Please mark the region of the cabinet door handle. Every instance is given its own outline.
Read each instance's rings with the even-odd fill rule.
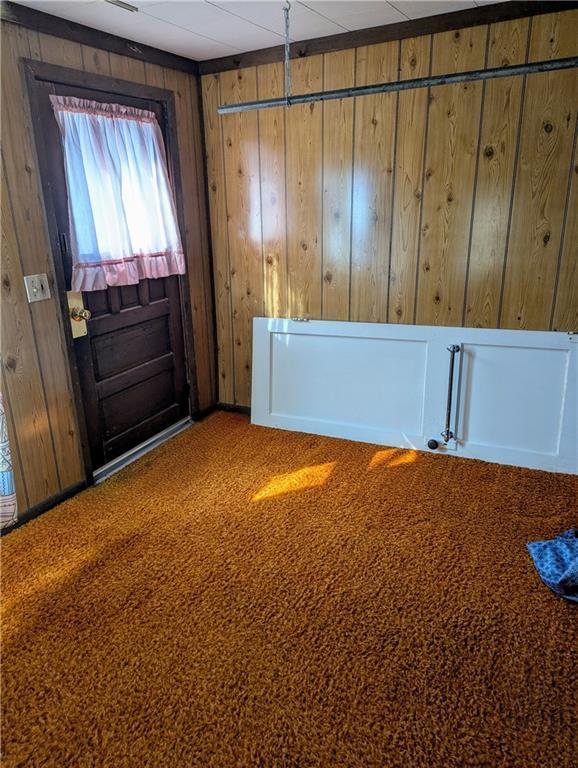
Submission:
[[[447,347],[447,349],[450,354],[450,358],[448,378],[448,389],[446,409],[445,429],[440,433],[446,445],[449,441],[455,437],[451,429],[451,418],[452,404],[453,386],[455,362],[455,355],[461,351],[460,345],[454,344]]]

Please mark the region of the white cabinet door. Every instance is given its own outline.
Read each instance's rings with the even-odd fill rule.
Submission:
[[[252,419],[256,424],[389,445],[427,450],[428,439],[438,441],[436,451],[523,466],[570,472],[577,472],[577,398],[576,343],[572,334],[320,321],[299,321],[259,318],[254,320]],[[455,360],[454,383],[451,392],[451,419],[449,425],[454,437],[445,443],[441,436],[445,426],[450,358],[447,346],[459,345]]]
[[[462,455],[510,464],[575,473],[577,465],[577,397],[576,344],[568,334],[554,333],[486,330],[483,335],[464,331],[461,336],[459,395],[456,411],[457,452]]]

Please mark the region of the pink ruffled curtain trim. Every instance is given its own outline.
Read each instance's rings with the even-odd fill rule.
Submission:
[[[53,108],[61,112],[66,112],[97,115],[105,117],[135,120],[139,122],[143,122],[156,123],[156,117],[154,113],[149,111],[114,103],[101,103],[75,97],[70,97],[51,95],[50,100]]]
[[[185,273],[185,263],[183,251],[167,251],[163,253],[135,255],[132,259],[106,261],[99,264],[83,263],[73,264],[72,283],[76,291],[88,291],[103,290],[109,287],[137,284],[141,279],[156,279]]]

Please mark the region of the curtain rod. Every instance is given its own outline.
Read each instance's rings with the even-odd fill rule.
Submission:
[[[427,77],[372,85],[352,87],[306,94],[233,104],[220,105],[216,111],[220,114],[227,114],[262,109],[338,99],[382,93],[393,92],[465,82],[484,80],[550,71],[569,69],[578,67],[578,56],[554,60],[550,60],[518,65]]]

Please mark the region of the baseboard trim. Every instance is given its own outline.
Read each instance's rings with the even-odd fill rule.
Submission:
[[[201,421],[217,411],[221,411],[239,413],[250,416],[251,411],[251,407],[236,404],[222,403],[217,403],[196,412],[193,417],[195,421]]]

